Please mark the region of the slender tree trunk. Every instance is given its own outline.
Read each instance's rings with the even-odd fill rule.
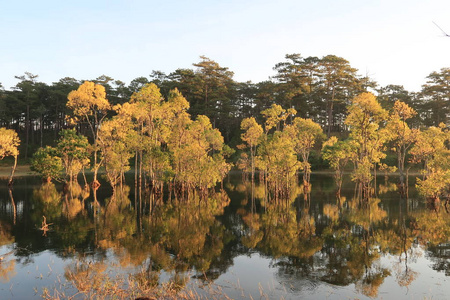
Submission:
[[[8,186],[12,186],[13,182],[13,176],[14,176],[17,165],[17,156],[18,155],[14,156],[14,164],[11,170],[10,177],[9,176]]]
[[[8,189],[10,200],[11,200],[11,204],[13,209],[13,225],[17,224],[16,223],[16,219],[17,211],[11,188]]]
[[[97,189],[100,185],[100,184],[97,179],[98,173],[98,168],[99,168],[97,160],[98,160],[98,154],[97,145],[97,141],[94,141],[94,166],[93,170],[94,172],[93,176],[93,180],[92,184],[94,189]]]
[[[30,125],[29,112],[29,105],[27,105],[26,108],[26,118],[25,122],[26,138],[25,158],[29,157],[28,156],[28,152],[29,138],[29,129]]]
[[[41,114],[40,119],[40,147],[43,147],[43,114]]]
[[[332,94],[331,98],[329,102],[328,119],[327,137],[329,138],[331,135],[331,129],[333,121],[333,110],[334,106],[335,90],[333,86]]]

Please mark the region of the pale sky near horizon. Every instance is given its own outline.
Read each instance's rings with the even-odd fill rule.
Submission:
[[[303,57],[333,54],[345,58],[362,76],[367,74],[382,86],[389,84],[403,85],[408,91],[419,91],[430,73],[450,66],[450,37],[445,37],[433,21],[450,35],[450,1],[436,0],[385,1],[331,0],[304,1],[300,0],[223,0],[219,1],[207,0],[192,1],[184,0],[147,1],[101,0],[56,1],[0,0],[0,81],[7,90],[16,84],[15,75],[22,75],[26,71],[39,75],[38,80],[50,84],[64,77],[73,77],[77,79],[94,79],[103,74],[128,83],[134,78],[151,74],[152,70],[159,70],[168,74],[179,68],[195,68],[191,65],[200,61],[199,56],[204,55],[233,71],[235,80],[258,82],[266,80],[275,74],[273,68],[276,63],[284,61],[285,54],[300,53]]]

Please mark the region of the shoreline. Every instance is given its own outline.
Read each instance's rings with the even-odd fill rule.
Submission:
[[[30,169],[30,165],[18,165],[16,168],[14,177],[33,176],[38,176],[39,174],[35,172]],[[0,166],[0,178],[9,178],[11,171],[12,166]]]
[[[33,176],[39,176],[38,173],[31,170],[30,165],[17,165],[14,177]],[[0,166],[0,178],[9,178],[11,171],[11,166]],[[312,174],[324,174],[333,175],[335,171],[328,169],[324,169],[322,170],[318,170],[312,171]],[[409,171],[409,176],[418,176],[422,175],[419,170]],[[387,176],[399,176],[399,172],[389,172]],[[242,172],[239,170],[233,169],[228,173],[230,174],[238,172]],[[351,174],[351,170],[346,170],[343,174],[347,175]],[[377,172],[377,176],[383,176],[386,174],[383,172]],[[90,172],[89,170],[86,170],[86,174]],[[133,172],[133,167],[129,172]],[[300,170],[299,174],[303,173]]]

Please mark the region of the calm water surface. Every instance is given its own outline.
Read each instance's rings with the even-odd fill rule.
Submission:
[[[142,202],[135,201],[135,190],[126,187],[111,198],[111,189],[104,183],[97,193],[98,206],[93,205],[93,196],[76,187],[64,193],[61,184],[41,185],[39,178],[31,177],[17,178],[12,194],[4,187],[0,192],[0,299],[25,299],[40,298],[43,292],[69,296],[92,286],[101,288],[105,282],[114,282],[115,277],[128,278],[149,286],[168,281],[197,290],[200,295],[212,283],[230,297],[237,299],[366,299],[373,298],[394,299],[446,299],[450,293],[449,277],[450,271],[450,216],[443,205],[437,208],[428,206],[415,192],[413,176],[407,200],[397,191],[396,178],[378,177],[376,198],[364,209],[353,198],[354,190],[351,182],[346,182],[340,200],[336,196],[332,175],[312,174],[312,189],[307,202],[300,186],[293,189],[291,198],[282,200],[276,205],[267,200],[265,187],[242,182],[240,174],[232,174],[224,183],[224,191],[211,195],[207,201],[196,199],[171,203],[154,198],[143,197]]]

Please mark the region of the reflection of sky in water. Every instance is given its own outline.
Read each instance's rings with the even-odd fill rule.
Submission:
[[[50,288],[56,284],[59,280],[60,277],[64,282],[64,266],[67,264],[68,260],[57,256],[51,251],[44,251],[37,254],[32,254],[28,257],[23,257],[17,258],[13,255],[5,256],[4,260],[0,263],[0,267],[3,267],[5,262],[17,259],[14,271],[16,274],[7,281],[1,280],[0,283],[0,294],[2,299],[36,299],[41,297],[43,285]],[[0,255],[11,252],[12,246],[4,246],[0,248]]]
[[[258,299],[261,295],[264,300],[266,296],[270,299],[342,299],[343,296],[352,298],[360,295],[354,292],[351,287],[336,287],[329,284],[310,279],[293,276],[289,276],[285,274],[280,275],[279,270],[272,265],[279,260],[262,257],[256,253],[249,255],[243,255],[235,258],[233,266],[215,282],[222,286],[225,292],[232,298],[238,299],[244,297],[247,299]],[[239,288],[245,287],[245,290]]]
[[[263,257],[256,253],[250,255],[244,255],[236,257],[232,267],[216,281],[231,298],[259,299],[262,294],[262,299],[284,299],[374,299],[357,292],[354,283],[347,286],[336,286],[316,280],[294,274],[288,274],[273,267],[279,261]],[[414,250],[416,257],[409,260],[408,265],[408,272],[414,272],[418,275],[408,287],[401,287],[396,276],[398,272],[405,272],[404,256],[401,261],[398,256],[387,255],[382,257],[376,264],[392,269],[391,276],[387,277],[379,288],[377,298],[382,299],[448,299],[449,289],[448,284],[449,278],[442,272],[436,272],[430,268],[430,262],[424,254],[424,249],[418,248]]]

